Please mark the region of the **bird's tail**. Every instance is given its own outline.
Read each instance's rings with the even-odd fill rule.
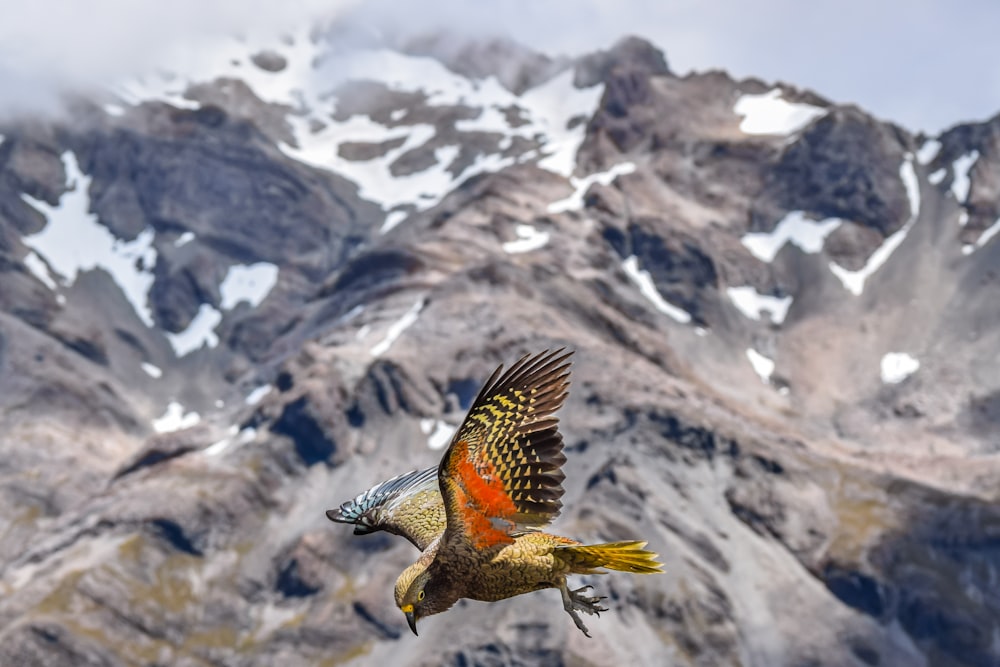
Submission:
[[[657,561],[658,554],[644,549],[646,541],[622,541],[592,545],[578,545],[557,547],[554,551],[555,557],[572,568],[573,572],[579,574],[597,574],[601,568],[633,573],[650,574],[662,572],[662,564]]]

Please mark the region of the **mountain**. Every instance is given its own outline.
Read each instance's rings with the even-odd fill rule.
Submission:
[[[347,46],[337,31],[307,30],[272,42],[233,39],[161,71],[69,100],[65,117],[0,122],[0,498],[0,663],[15,665],[524,665],[531,664],[812,665],[994,665],[1000,663],[1000,495],[1000,311],[996,306],[1000,240],[1000,117],[926,137],[790,85],[733,79],[723,71],[675,75],[660,50],[635,37],[580,58],[552,58],[502,40],[468,43],[446,35]],[[664,576],[590,578],[612,610],[590,623],[593,640],[577,632],[551,591],[491,604],[469,602],[421,624],[421,637],[411,637],[390,593],[393,580],[416,557],[412,546],[389,535],[355,537],[323,512],[393,474],[432,465],[492,368],[528,353],[564,345],[576,350],[571,394],[560,416],[568,454],[565,507],[553,530],[583,540],[647,539],[666,563]]]

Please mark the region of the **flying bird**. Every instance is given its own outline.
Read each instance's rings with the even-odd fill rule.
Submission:
[[[585,545],[572,539],[540,531],[561,512],[565,456],[555,414],[567,396],[571,352],[559,350],[523,357],[504,373],[502,364],[486,382],[455,435],[438,466],[401,475],[381,483],[325,514],[333,521],[354,524],[355,535],[382,530],[405,537],[422,551],[420,557],[400,575],[395,585],[395,600],[415,635],[419,619],[448,610],[461,598],[492,602],[547,588],[560,590],[564,608],[584,635],[591,636],[578,613],[595,614],[608,610],[600,604],[604,598],[587,594],[591,586],[570,590],[566,577],[571,574],[593,574],[605,569],[647,574],[663,572],[655,554],[644,549],[645,541],[627,541]]]

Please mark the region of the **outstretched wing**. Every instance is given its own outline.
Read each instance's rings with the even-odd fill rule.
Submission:
[[[422,551],[445,530],[445,511],[438,483],[438,470],[436,466],[420,471],[413,471],[383,482],[343,504],[338,509],[326,511],[326,515],[331,521],[354,524],[354,534],[363,535],[382,530],[405,537]]]
[[[486,383],[452,441],[439,466],[440,485],[447,517],[447,526],[443,540],[451,545],[456,539],[481,550],[513,542],[511,532],[528,527],[545,525],[560,513],[564,457],[562,439],[557,429],[558,421],[553,415],[561,406],[567,394],[570,355],[560,350],[522,358],[503,374],[501,365]]]

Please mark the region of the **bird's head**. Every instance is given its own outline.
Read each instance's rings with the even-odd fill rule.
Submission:
[[[416,623],[418,619],[445,611],[451,607],[456,600],[442,585],[431,576],[431,572],[426,565],[418,562],[406,569],[398,578],[395,587],[395,600],[397,605],[404,614],[413,633],[417,634]]]

